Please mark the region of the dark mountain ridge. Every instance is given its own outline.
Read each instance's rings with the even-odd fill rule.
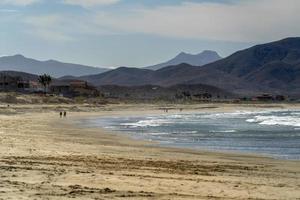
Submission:
[[[231,75],[232,76],[241,78],[242,80],[250,85],[255,85],[262,91],[273,93],[289,93],[294,94],[299,92],[300,88],[300,37],[295,38],[288,38],[278,41],[260,45],[257,45],[248,49],[237,52],[230,56],[214,63],[203,66],[204,70],[207,70],[211,68],[216,69]]]
[[[96,85],[115,85],[132,86],[152,84],[153,85],[168,86],[180,84],[204,84],[214,86],[225,90],[244,95],[262,93],[268,93],[294,95],[300,93],[300,37],[296,38],[289,38],[274,42],[255,46],[235,53],[228,57],[207,65],[200,67],[192,66],[187,64],[183,64],[167,67],[154,71],[144,69],[120,68],[98,75],[81,77],[82,79],[91,81]]]
[[[151,70],[135,68],[120,67],[120,68],[106,72],[96,75],[85,76],[79,77],[81,80],[85,80],[94,84],[95,85],[121,85],[126,86],[141,85],[145,85],[153,81],[151,79],[153,71]]]
[[[232,74],[236,76],[245,76],[269,63],[274,62],[280,62],[292,65],[300,64],[300,38],[288,38],[278,41],[265,44],[257,45],[247,49],[237,52],[226,58],[204,66],[207,68],[212,67],[219,70]]]
[[[278,41],[265,44],[257,45],[247,49],[239,51],[225,58],[203,66],[194,66],[184,63],[179,64],[162,68],[155,71],[146,69],[130,68],[123,67],[94,75],[81,76],[76,78],[75,76],[66,76],[63,78],[68,78],[85,80],[96,86],[113,85],[130,87],[134,86],[153,85],[164,87],[170,87],[176,85],[209,85],[225,91],[242,95],[249,95],[265,93],[280,94],[295,96],[300,96],[300,37],[295,38],[288,38]],[[20,56],[16,56],[21,63],[24,57]],[[54,63],[57,61],[45,61],[45,63]],[[37,70],[35,74],[40,74]],[[47,68],[46,64],[43,68]]]
[[[168,66],[179,65],[179,64],[186,63],[190,65],[198,66],[202,66],[206,64],[214,62],[221,59],[221,55],[220,57],[217,52],[209,50],[206,50],[198,54],[190,54],[183,52],[179,53],[176,57],[166,62],[159,64],[153,66],[145,67],[145,69],[157,70]]]
[[[17,77],[18,77],[25,81],[37,81],[39,77],[38,75],[22,72],[14,71],[13,71],[0,71],[0,77],[2,77],[2,78],[6,76]],[[2,81],[1,79],[0,81]]]

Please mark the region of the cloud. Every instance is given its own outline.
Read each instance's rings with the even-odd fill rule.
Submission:
[[[0,13],[16,13],[20,11],[13,9],[0,9]]]
[[[241,1],[237,3],[228,4],[214,3],[183,3],[179,5],[169,6],[163,6],[150,9],[146,8],[131,11],[125,14],[100,13],[96,16],[96,20],[99,25],[110,27],[122,31],[151,34],[169,37],[199,39],[223,40],[232,41],[261,41],[281,38],[289,36],[300,35],[300,11],[299,13],[300,4],[300,0],[254,0],[250,1]]]
[[[0,4],[5,5],[12,5],[21,6],[25,6],[35,3],[39,2],[41,0],[1,0],[0,3]]]
[[[121,12],[97,10],[82,14],[68,14],[64,13],[52,15],[33,16],[25,19],[25,23],[31,26],[30,31],[34,34],[42,38],[63,41],[68,41],[76,39],[79,36],[84,38],[93,35],[130,34],[140,33],[161,36],[170,38],[189,39],[214,40],[241,42],[263,42],[280,39],[291,36],[300,36],[300,13],[298,9],[300,6],[300,0],[246,0],[241,2],[228,4],[204,2],[205,3],[183,3],[171,6],[161,6],[153,8],[145,7],[127,7]],[[82,1],[78,0],[72,0],[73,3],[80,3],[84,2],[91,6],[94,2],[105,4],[104,2],[111,2],[115,0],[86,0]]]
[[[46,15],[44,16],[35,16],[27,17],[24,21],[25,24],[29,25],[29,28],[25,31],[28,33],[32,35],[34,35],[42,39],[48,40],[63,41],[70,41],[74,39],[72,37],[68,35],[69,24],[68,23],[64,18],[63,16],[57,15]]]
[[[27,17],[22,20],[24,24],[25,24],[27,28],[25,32],[45,40],[49,40],[63,42],[73,41],[77,39],[82,36],[85,37],[92,35],[110,35],[115,34],[113,31],[106,27],[99,26],[93,22],[91,16],[81,16],[81,17],[73,15],[67,15],[54,14],[50,15],[43,15],[33,16]]]
[[[114,4],[119,2],[121,0],[64,0],[62,1],[66,4],[75,5],[77,5],[88,8],[90,7],[97,6],[109,5]]]

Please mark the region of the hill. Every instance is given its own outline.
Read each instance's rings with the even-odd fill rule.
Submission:
[[[154,71],[145,69],[125,68],[124,67],[109,71],[99,75],[80,77],[83,79],[91,82],[96,85],[116,85],[129,86],[152,85],[168,86],[182,84],[204,84],[214,86],[229,91],[245,95],[261,93],[268,93],[292,95],[299,95],[300,91],[300,38],[288,38],[283,40],[255,46],[235,53],[228,57],[207,65],[200,67],[192,66],[187,64],[183,64],[167,67]]]
[[[11,71],[0,71],[0,77],[10,76],[13,77],[19,77],[23,80],[32,81],[37,81],[39,77],[36,75],[23,72]]]
[[[275,93],[296,94],[300,92],[300,37],[296,38],[288,38],[278,41],[255,46],[245,50],[237,52],[226,58],[211,64],[204,66],[203,70],[208,70],[211,68],[222,72],[228,74],[233,77],[237,77],[242,81],[239,81],[254,86],[249,89],[251,90],[255,90],[255,88],[266,92]]]
[[[153,71],[151,70],[135,68],[119,67],[121,68],[115,69],[110,71],[95,75],[91,75],[79,77],[79,79],[87,81],[97,86],[104,85],[112,85],[131,86],[146,85],[152,83],[153,81]]]
[[[204,51],[195,55],[182,52],[179,54],[174,58],[166,62],[159,64],[153,66],[145,67],[145,69],[156,70],[163,68],[168,66],[177,65],[184,63],[191,65],[198,66],[203,66],[203,65],[211,63],[221,59],[217,52],[213,51],[206,50]]]
[[[129,68],[124,67],[113,70],[97,75],[79,77],[79,79],[88,81],[97,86],[106,85],[133,86],[153,85],[157,85],[167,87],[174,85],[183,84],[198,84],[215,85],[215,87],[228,88],[232,88],[237,89],[242,86],[238,84],[240,82],[239,78],[236,78],[218,70],[211,69],[209,70],[203,70],[199,67],[189,65],[184,63],[179,65],[166,67],[159,70],[154,71],[145,69]]]
[[[40,61],[33,59],[24,57],[23,55],[15,55],[13,56],[6,56],[0,57],[0,71],[8,70],[24,72],[34,74],[42,74],[46,73],[52,76],[57,78],[63,76],[69,75],[74,76],[81,76],[85,75],[102,73],[108,69],[92,67],[83,65],[67,63],[63,63],[58,61],[52,60],[44,61]]]

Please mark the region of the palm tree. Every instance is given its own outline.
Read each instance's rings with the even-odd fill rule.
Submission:
[[[44,75],[40,75],[38,80],[41,85],[43,85],[44,89],[44,92],[47,93],[47,89],[51,82],[52,82],[52,78],[51,76],[47,74],[42,74]]]

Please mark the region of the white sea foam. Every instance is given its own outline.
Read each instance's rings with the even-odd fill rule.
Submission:
[[[234,133],[238,131],[235,130],[211,130],[210,133]]]
[[[258,121],[255,119],[247,119],[246,121],[250,123],[253,123]]]
[[[112,126],[106,126],[103,128],[108,129],[114,129],[116,127]]]
[[[216,113],[208,113],[205,115],[199,116],[201,117],[213,119],[226,118],[239,118],[244,117],[248,115],[261,114],[266,114],[274,112],[276,112],[276,110],[269,110],[265,111],[240,111],[232,112]]]
[[[147,133],[147,134],[157,136],[164,135],[168,135],[171,133],[163,132],[155,132],[151,133]]]
[[[289,126],[300,127],[300,119],[299,117],[291,116],[274,116],[276,115],[266,116],[258,115],[251,119],[247,119],[246,121],[250,123],[258,123],[262,125],[278,125]]]
[[[198,131],[185,131],[181,130],[183,131],[172,131],[171,135],[172,134],[198,134]]]
[[[282,157],[286,156],[290,159],[300,159],[299,143],[300,129],[300,110],[271,110],[263,111],[244,111],[217,113],[202,112],[198,113],[172,113],[157,115],[138,116],[121,118],[109,118],[102,121],[102,125],[123,132],[124,130],[136,135],[140,138],[144,138],[150,140],[158,141],[163,145],[178,146],[226,151],[235,151],[252,152],[272,155],[276,157]],[[94,122],[101,123],[101,120]]]
[[[186,115],[178,114],[173,114],[175,115],[170,115],[167,117],[177,119],[181,119],[185,117],[186,117]]]
[[[183,131],[180,133],[187,134],[195,134],[199,132],[197,131]]]
[[[159,119],[147,119],[145,120],[141,120],[137,122],[129,123],[122,123],[119,125],[131,127],[133,128],[144,127],[158,127],[164,124],[171,123],[167,120]]]

